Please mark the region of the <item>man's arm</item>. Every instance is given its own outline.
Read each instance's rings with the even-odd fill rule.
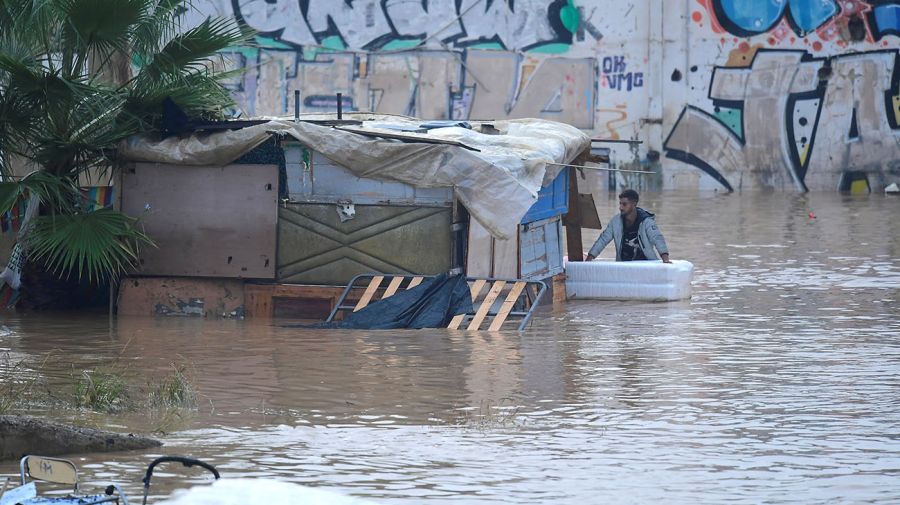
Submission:
[[[613,240],[613,236],[611,221],[601,234],[600,236],[591,248],[586,258],[586,261],[591,261],[596,258],[605,247]]]
[[[661,259],[665,263],[671,263],[669,256],[668,248],[663,235],[656,224],[655,220],[651,220],[648,224],[647,231],[648,237],[651,241],[651,242],[660,254]]]

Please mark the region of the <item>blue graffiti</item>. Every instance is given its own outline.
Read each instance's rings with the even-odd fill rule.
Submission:
[[[875,31],[874,35],[877,40],[886,35],[900,35],[900,4],[894,3],[891,4],[879,5],[875,7],[873,13]]]
[[[769,31],[786,15],[790,25],[798,34],[803,35],[818,28],[840,12],[840,8],[836,0],[714,0],[713,5],[718,19],[725,29],[736,35],[745,36],[750,36]]]

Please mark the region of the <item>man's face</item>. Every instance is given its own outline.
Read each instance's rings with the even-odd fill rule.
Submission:
[[[619,206],[620,214],[625,215],[629,214],[637,209],[637,202],[632,201],[626,198],[619,198]]]

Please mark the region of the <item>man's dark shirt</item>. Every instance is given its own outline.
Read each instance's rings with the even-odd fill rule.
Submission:
[[[638,240],[638,230],[642,219],[638,215],[630,227],[622,215],[623,225],[623,235],[621,247],[621,260],[625,261],[646,260]]]

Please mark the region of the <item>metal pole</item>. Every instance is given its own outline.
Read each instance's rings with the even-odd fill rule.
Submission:
[[[644,142],[638,140],[616,139],[601,139],[597,138],[597,139],[591,138],[591,142],[617,143],[636,144],[641,144]]]
[[[642,174],[655,174],[659,172],[618,169],[599,167],[590,167],[578,165],[555,163],[548,162],[545,164],[550,165],[566,167],[571,167],[579,169],[597,170],[615,172],[639,173]]]
[[[295,123],[299,122],[300,106],[300,91],[295,89],[294,94],[294,121]]]
[[[337,118],[338,120],[342,120],[342,93],[337,93]]]

